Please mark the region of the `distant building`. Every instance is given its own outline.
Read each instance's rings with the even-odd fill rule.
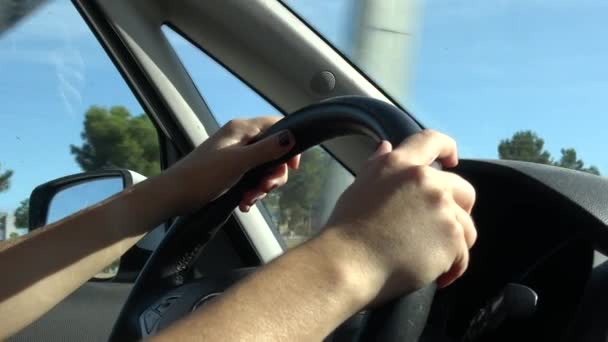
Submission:
[[[0,212],[0,240],[4,240],[5,239],[7,222],[8,214],[4,212]]]
[[[0,240],[5,240],[17,236],[21,236],[27,234],[28,229],[23,229],[15,227],[15,216],[9,213],[4,212],[0,212]]]

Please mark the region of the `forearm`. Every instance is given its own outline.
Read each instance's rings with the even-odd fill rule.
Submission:
[[[12,335],[39,317],[125,252],[141,238],[146,232],[155,227],[174,214],[175,208],[168,205],[172,202],[169,180],[165,177],[160,176],[134,186],[103,202],[48,226],[38,229],[15,243],[0,245],[0,268],[5,276],[0,287],[0,317],[4,317],[0,323],[0,338]]]
[[[242,341],[256,340],[265,341],[320,341],[336,328],[339,324],[358,311],[376,295],[377,291],[372,285],[373,276],[367,277],[357,262],[357,251],[341,248],[331,236],[322,236],[286,253],[216,299],[203,309],[163,332],[156,340]]]

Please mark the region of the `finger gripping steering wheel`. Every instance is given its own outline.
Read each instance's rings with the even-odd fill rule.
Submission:
[[[239,203],[244,192],[255,187],[264,175],[294,156],[329,139],[349,135],[366,135],[377,141],[388,140],[395,146],[411,135],[420,131],[420,126],[400,109],[392,105],[372,98],[353,96],[333,98],[297,111],[281,120],[260,135],[261,139],[285,129],[289,130],[295,138],[295,144],[291,151],[279,159],[252,169],[242,177],[240,181],[223,195],[194,214],[176,220],[142,270],[114,327],[110,340],[135,340],[144,337],[141,330],[142,314],[161,297],[191,281],[193,264],[199,254],[216,231],[224,224]],[[412,342],[418,340],[425,326],[435,290],[435,284],[427,287],[372,310],[361,335],[363,339],[387,342],[400,341]]]

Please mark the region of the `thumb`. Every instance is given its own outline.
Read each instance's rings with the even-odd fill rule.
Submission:
[[[254,167],[264,163],[278,159],[290,151],[295,144],[295,139],[292,133],[287,130],[283,130],[259,141],[253,144],[246,146],[243,150],[246,155],[245,159],[249,162],[249,167]]]

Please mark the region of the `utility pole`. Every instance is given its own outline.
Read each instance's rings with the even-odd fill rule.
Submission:
[[[354,45],[353,58],[357,65],[361,66],[365,72],[374,79],[380,80],[383,88],[394,97],[402,101],[407,98],[409,89],[408,84],[412,76],[411,67],[415,44],[418,13],[418,0],[358,0],[355,5],[358,18],[354,30]]]
[[[413,75],[411,69],[412,60],[415,44],[418,13],[418,0],[355,0],[353,9],[355,13],[353,33],[353,47],[352,60],[368,75],[373,79],[381,80],[381,86],[394,98],[402,102],[406,101],[408,94],[408,83]],[[344,171],[341,165],[337,163],[329,163],[329,169],[323,189],[319,209],[315,211],[315,224],[319,225],[326,222],[333,209],[334,204],[345,189],[355,179]]]

